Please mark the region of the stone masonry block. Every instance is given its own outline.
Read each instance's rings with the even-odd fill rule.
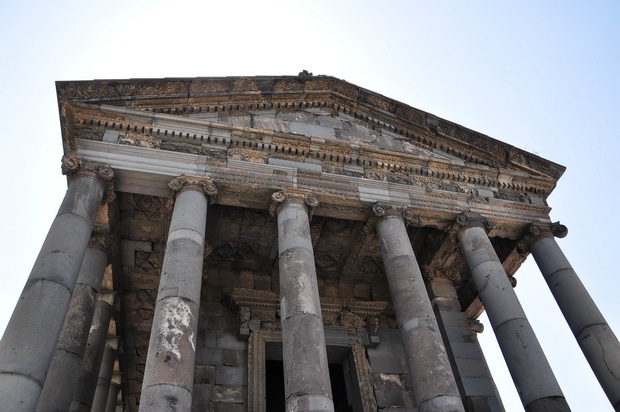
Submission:
[[[270,290],[271,288],[271,278],[268,276],[261,276],[257,275],[255,276],[254,277],[254,288],[258,290]]]
[[[222,365],[227,366],[231,366],[238,367],[243,366],[247,363],[247,359],[246,352],[242,350],[233,350],[223,349],[222,352]]]
[[[460,327],[445,327],[444,329],[449,341],[451,342],[466,343],[472,343],[474,342],[470,328]]]
[[[469,328],[470,322],[467,318],[464,312],[453,312],[441,311],[441,315],[442,323],[447,327],[464,327]]]
[[[206,384],[194,384],[193,388],[192,399],[192,405],[200,408],[200,406],[205,404],[211,400],[212,392],[212,385]],[[202,409],[195,409],[200,410]]]
[[[240,404],[244,402],[245,398],[245,386],[223,386],[215,385],[212,390],[212,398],[213,402],[228,403],[235,403]]]
[[[222,316],[222,303],[218,302],[204,302],[206,303],[201,303],[201,310],[204,306],[205,314],[215,317],[218,316]]]
[[[252,271],[244,270],[237,275],[237,287],[241,288],[252,289],[254,288],[254,277]]]
[[[288,133],[290,130],[288,122],[280,119],[277,119],[265,116],[255,115],[253,118],[253,128],[272,130],[274,131]]]
[[[214,403],[213,406],[213,412],[245,412],[247,411],[246,406],[245,404],[231,403]]]
[[[482,353],[479,346],[474,343],[451,342],[450,346],[455,358],[459,359],[482,359]]]
[[[466,396],[495,396],[495,392],[493,384],[491,380],[487,378],[463,378],[462,382]]]
[[[195,385],[202,384],[214,384],[215,378],[215,367],[206,365],[198,365],[195,367],[194,382]]]
[[[217,365],[221,364],[222,360],[222,349],[202,348],[198,348],[196,352],[196,365]]]
[[[217,347],[222,349],[237,350],[247,350],[247,342],[239,339],[236,334],[232,333],[224,332],[218,333],[217,342]]]
[[[485,363],[482,359],[461,359],[457,358],[456,362],[460,377],[463,378],[490,378],[490,373]]]
[[[403,391],[403,385],[399,374],[373,373],[373,385],[376,390],[393,391]]]
[[[204,347],[207,348],[217,348],[217,332],[213,332],[207,331],[204,334]]]
[[[242,367],[218,366],[217,365],[215,375],[215,382],[217,385],[234,386],[246,385],[247,376],[247,372],[246,368]]]
[[[377,402],[377,406],[381,408],[406,407],[403,397],[403,393],[401,391],[375,390],[375,394]]]
[[[290,132],[307,136],[316,136],[334,138],[336,137],[336,135],[333,127],[325,127],[317,125],[303,123],[297,122],[289,122]]]

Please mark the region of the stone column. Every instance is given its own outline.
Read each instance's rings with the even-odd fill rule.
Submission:
[[[93,399],[91,412],[105,412],[108,398],[108,393],[110,389],[111,380],[118,347],[118,337],[109,337],[106,343],[104,352],[98,377],[97,385]]]
[[[215,196],[216,192],[215,185],[207,178],[182,177],[171,181],[169,187],[177,193],[168,236],[154,315],[144,376],[139,410],[143,412],[151,412],[176,410],[183,411],[191,409],[195,356],[195,350],[203,268],[205,234],[208,202],[207,195]]]
[[[69,410],[72,412],[87,412],[91,410],[93,399],[97,385],[98,378],[105,349],[110,321],[115,311],[115,292],[104,292],[99,295],[97,302],[94,315],[78,380]]]
[[[443,331],[444,341],[449,358],[453,367],[456,382],[462,397],[463,403],[466,411],[501,411],[505,410],[498,392],[477,339],[477,334],[483,332],[484,327],[480,322],[468,319],[466,314],[461,309],[457,291],[451,279],[458,279],[458,275],[445,268],[436,268],[426,267],[426,273],[430,273],[433,277],[427,285],[428,292],[440,327]],[[446,275],[452,278],[443,277]]]
[[[547,226],[539,225],[530,225],[529,234],[531,241],[530,249],[555,299],[593,371],[610,401],[616,410],[620,410],[620,343],[558,245],[553,236],[563,237],[568,233],[565,226],[557,224]]]
[[[480,216],[472,214],[461,214],[457,218],[458,239],[480,297],[487,311],[488,316],[514,382],[526,411],[536,412],[541,411],[570,411],[569,407],[530,324],[521,306],[510,282],[485,230],[491,228],[491,224]]]
[[[280,299],[286,407],[287,411],[334,411],[329,374],[324,332],[312,243],[310,235],[308,206],[318,206],[318,201],[310,192],[294,190],[273,193],[272,197],[277,215],[278,230],[280,291]]]
[[[107,264],[108,257],[103,244],[99,247],[91,241],[91,246],[87,249],[73,293],[70,304],[49,370],[37,406],[37,411],[44,412],[64,412],[68,410],[80,376],[81,365],[95,309],[95,304]]]
[[[113,172],[110,167],[83,163],[73,156],[64,156],[63,161],[63,172],[69,175],[70,183],[65,197],[53,222],[0,343],[0,398],[4,409],[14,412],[35,410],[56,346],[91,233],[98,209],[107,192],[109,200],[113,195],[112,184]]]
[[[105,412],[116,412],[118,400],[118,395],[120,390],[121,380],[120,375],[114,375],[111,380],[108,396],[106,403],[106,407]]]
[[[423,278],[414,254],[406,229],[402,211],[378,205],[374,205],[373,211],[377,217],[376,230],[395,313],[408,363],[414,395],[419,412],[436,411],[464,411],[463,406],[437,322],[426,289]]]

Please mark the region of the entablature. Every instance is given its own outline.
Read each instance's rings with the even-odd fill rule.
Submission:
[[[75,150],[75,138],[207,156],[213,162],[223,164],[228,160],[237,160],[260,164],[287,165],[298,169],[302,173],[329,173],[399,184],[404,184],[464,194],[471,198],[499,199],[544,204],[544,199],[554,187],[555,180],[506,169],[496,169],[455,159],[447,159],[418,154],[394,152],[361,143],[352,143],[328,137],[307,136],[246,127],[218,122],[107,107],[86,109],[81,107],[76,109],[67,108],[74,118],[74,127],[65,150]]]

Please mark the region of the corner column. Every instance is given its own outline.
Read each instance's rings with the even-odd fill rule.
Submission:
[[[191,409],[198,319],[203,269],[204,247],[208,201],[208,196],[216,196],[217,190],[211,179],[183,176],[171,181],[169,186],[176,195],[162,269],[149,345],[139,408],[143,412],[152,412]]]
[[[68,175],[70,181],[68,190],[44,242],[19,300],[0,343],[0,398],[4,409],[14,412],[35,410],[65,317],[87,247],[96,215],[101,203],[113,199],[114,194],[112,185],[113,171],[109,166],[82,163],[77,157],[71,155],[63,157],[63,173]]]
[[[530,250],[550,289],[589,364],[610,401],[616,410],[620,410],[620,343],[555,240],[553,236],[564,237],[568,231],[566,227],[557,223],[548,226],[536,225],[530,226],[528,235],[531,239]]]
[[[334,411],[324,333],[312,243],[310,234],[308,206],[313,207],[318,205],[318,201],[310,192],[289,190],[273,193],[274,206],[272,210],[277,215],[278,229],[280,292],[284,377],[285,383],[286,411]]]
[[[526,411],[530,412],[557,411],[571,411],[530,324],[521,306],[505,271],[490,241],[485,229],[491,229],[492,224],[479,215],[469,214],[462,214],[457,217],[456,228],[460,245],[482,302],[486,308],[488,316],[516,387]]]
[[[95,305],[108,260],[105,245],[101,242],[91,240],[91,244],[86,251],[70,304],[57,345],[56,350],[43,387],[36,410],[43,412],[63,412],[68,410],[80,376],[80,371],[95,310]]]
[[[449,412],[464,411],[463,405],[430,300],[427,293],[423,278],[408,237],[402,211],[384,206],[375,205],[372,210],[378,218],[376,225],[376,231],[380,246],[391,296],[410,372],[414,395],[420,412],[441,411]]]

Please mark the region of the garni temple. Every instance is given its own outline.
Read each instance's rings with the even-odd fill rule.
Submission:
[[[501,411],[505,410],[476,337],[484,329],[477,318],[485,310],[526,411],[569,411],[570,409],[513,289],[517,270],[531,253],[582,351],[614,408],[620,411],[620,344],[554,239],[568,234],[565,226],[550,220],[547,199],[565,170],[561,165],[346,81],[303,72],[296,76],[140,79],[57,82],[57,91],[64,155],[61,165],[69,186],[0,344],[0,409],[8,411],[180,412],[185,411],[360,411]]]

